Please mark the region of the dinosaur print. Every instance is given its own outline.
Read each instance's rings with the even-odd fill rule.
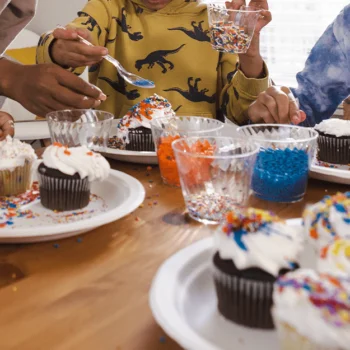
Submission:
[[[182,105],[180,105],[175,109],[174,110],[175,113],[179,111],[182,107]]]
[[[210,90],[206,89],[199,90],[198,85],[198,83],[202,80],[199,78],[194,79],[193,77],[189,77],[188,80],[188,90],[183,90],[177,87],[171,88],[164,90],[165,92],[174,91],[175,91],[179,93],[185,98],[190,101],[195,102],[202,102],[215,103],[216,101],[216,93],[210,96],[206,95],[206,93]],[[194,84],[193,85],[190,83],[194,80]]]
[[[137,14],[142,14],[144,12],[143,8],[136,4],[134,4],[135,8]]]
[[[116,17],[112,17],[118,24],[121,28],[123,32],[127,33],[131,41],[138,41],[144,38],[141,32],[136,32],[132,33],[129,31],[131,28],[132,27],[128,25],[126,21],[127,17],[126,10],[125,8],[122,8],[121,13],[121,19],[120,19]]]
[[[110,32],[109,28],[105,28],[105,30],[107,34],[106,44],[110,44],[115,42],[117,38],[117,35],[116,37],[111,39],[109,38]]]
[[[102,31],[98,24],[96,20],[88,14],[85,12],[82,11],[78,12],[78,17],[88,17],[87,21],[81,24],[88,27],[86,28],[91,32],[93,32],[96,27],[98,30],[98,36],[99,38],[102,32]]]
[[[140,97],[140,94],[137,89],[127,91],[127,84],[126,84],[124,79],[118,74],[118,80],[114,81],[106,77],[100,77],[99,79],[106,82],[116,91],[127,97],[128,100],[134,100]]]
[[[38,44],[38,46],[44,46],[49,38],[50,38],[51,34],[51,33],[44,35],[40,37]]]
[[[90,73],[94,73],[94,72],[98,71],[98,70],[100,66],[99,62],[98,64],[93,65],[88,68],[88,72]]]
[[[158,64],[162,69],[162,73],[166,73],[169,68],[171,71],[174,67],[174,64],[164,58],[168,56],[169,55],[174,54],[180,51],[185,45],[186,44],[182,44],[181,46],[173,50],[160,50],[152,52],[145,58],[140,60],[135,61],[135,66],[138,71],[140,71],[144,65],[148,64],[148,69],[149,69],[153,68],[155,64]],[[165,64],[169,65],[168,69],[166,68]]]
[[[210,42],[209,31],[210,30],[203,30],[202,23],[205,21],[201,21],[197,23],[196,21],[192,21],[191,24],[193,30],[182,27],[169,28],[168,30],[171,31],[175,31],[175,30],[184,32],[187,35],[191,38],[198,41],[205,42]]]

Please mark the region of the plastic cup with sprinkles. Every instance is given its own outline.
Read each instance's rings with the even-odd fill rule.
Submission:
[[[172,146],[173,141],[177,140],[182,137],[195,136],[219,136],[225,124],[217,120],[206,118],[188,116],[190,117],[179,117],[159,118],[152,120],[151,125],[152,133],[157,153],[158,160],[162,179],[165,184],[176,187],[180,187],[180,181],[178,171]]]
[[[269,124],[255,124],[238,128],[237,132],[243,136],[255,141],[260,145],[260,149],[254,169],[252,180],[252,189],[256,197],[264,200],[276,202],[291,203],[299,201],[304,197],[306,190],[309,170],[316,151],[318,134],[315,130],[291,125]]]
[[[189,214],[193,219],[206,224],[217,224],[220,222],[227,211],[233,210],[238,206],[245,206],[248,200],[249,196],[251,177],[254,165],[259,148],[256,144],[248,140],[235,139],[226,137],[189,137],[176,140],[172,145],[174,152],[179,173],[182,191]]]
[[[86,146],[95,151],[105,151],[109,140],[109,135],[114,117],[112,114],[107,112],[94,110],[63,110],[49,113],[46,117],[49,127],[51,139],[52,143],[56,142],[71,147]]]
[[[242,6],[239,10],[227,9],[224,3],[217,2],[208,4],[208,15],[210,31],[210,38],[213,49],[223,52],[239,54],[246,53],[249,49],[260,14],[260,10],[254,7]]]

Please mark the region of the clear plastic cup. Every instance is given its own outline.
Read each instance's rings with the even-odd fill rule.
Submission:
[[[177,140],[172,144],[179,172],[182,191],[189,214],[193,219],[206,224],[217,224],[220,222],[227,211],[233,210],[238,206],[246,206],[249,198],[251,178],[257,154],[259,151],[259,146],[249,140],[237,139],[226,137],[190,137]]]
[[[219,136],[224,126],[224,124],[218,120],[200,117],[195,117],[189,116],[187,117],[181,117],[159,118],[152,120],[151,125],[153,138],[155,145],[162,179],[165,184],[176,187],[180,187],[180,181],[174,154],[172,147],[172,142],[183,137],[194,136]]]
[[[270,124],[256,124],[238,128],[237,133],[243,137],[249,138],[259,144],[260,149],[254,169],[252,180],[252,189],[256,197],[264,200],[285,203],[291,203],[299,201],[304,197],[306,190],[309,170],[317,148],[317,142],[318,134],[314,129],[290,125]]]
[[[214,49],[221,52],[241,54],[246,53],[250,46],[255,30],[256,25],[260,16],[260,10],[253,7],[243,6],[238,10],[227,9],[224,3],[212,3],[208,5],[208,13],[210,33],[211,44]]]
[[[74,147],[84,145],[93,150],[98,151],[105,151],[108,144],[109,135],[112,124],[114,118],[113,114],[107,112],[95,110],[63,110],[49,113],[46,117],[50,131],[51,141],[54,142],[58,142],[69,147]]]

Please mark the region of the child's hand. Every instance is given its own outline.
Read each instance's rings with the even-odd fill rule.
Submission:
[[[298,104],[289,88],[285,87],[277,87],[273,86],[268,88],[267,90],[259,95],[256,101],[252,103],[248,110],[249,119],[254,123],[270,123],[289,124],[291,123],[296,125],[306,120],[306,112],[301,111]]]
[[[0,141],[4,140],[8,135],[13,136],[14,134],[14,124],[13,119],[8,113],[2,112],[0,110]]]
[[[90,31],[86,29],[76,29],[68,28],[66,29],[56,29],[53,33],[56,40],[53,42],[51,50],[51,57],[56,63],[63,67],[70,67],[74,68],[86,66],[91,66],[101,61],[104,56],[108,54],[108,50],[106,48],[98,46],[94,47],[89,46],[79,41],[78,35],[92,43],[92,39]]]

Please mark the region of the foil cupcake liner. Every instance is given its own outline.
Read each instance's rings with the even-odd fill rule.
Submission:
[[[227,319],[241,325],[252,328],[265,329],[273,329],[274,325],[271,314],[273,286],[273,282],[250,280],[240,277],[229,275],[220,271],[217,267],[213,266],[214,281],[218,302],[218,309],[221,315]]]
[[[87,178],[83,179],[73,179],[49,177],[39,173],[39,187],[41,200],[41,204],[48,209],[60,211],[67,211],[81,209],[85,207],[89,204],[90,194],[90,183]]]
[[[350,138],[341,137],[343,138],[338,138],[335,136],[328,135],[320,133],[318,140],[318,160],[329,163],[338,164],[346,164],[344,165],[350,164]]]
[[[32,182],[32,178],[33,162],[26,161],[24,166],[17,167],[12,170],[0,170],[0,196],[15,196],[24,193],[31,188]]]
[[[129,129],[129,135],[128,133],[129,141],[129,142],[125,147],[126,150],[144,152],[148,151],[149,152],[153,152],[155,151],[155,147],[151,130],[143,127],[133,129]]]

